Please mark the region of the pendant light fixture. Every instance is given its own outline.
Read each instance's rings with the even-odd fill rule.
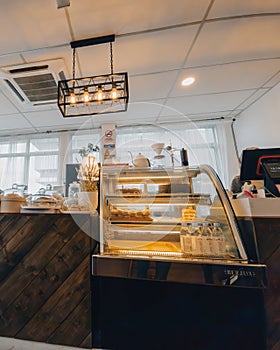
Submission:
[[[64,118],[65,117],[75,117],[126,111],[127,110],[129,93],[128,92],[128,76],[127,72],[123,73],[114,73],[113,68],[113,53],[112,42],[115,41],[115,35],[106,36],[76,41],[70,43],[72,50],[73,48],[72,63],[72,79],[58,81],[58,106]],[[100,44],[104,44],[105,43],[110,43],[110,57],[111,73],[104,75],[76,78],[76,48],[81,47]]]

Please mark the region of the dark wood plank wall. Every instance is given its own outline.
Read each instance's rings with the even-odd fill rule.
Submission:
[[[89,215],[79,215],[79,220],[74,220],[69,214],[0,214],[0,336],[4,336],[49,343],[91,348],[91,299],[90,276],[90,258],[94,243],[86,232],[90,230],[91,220]]]

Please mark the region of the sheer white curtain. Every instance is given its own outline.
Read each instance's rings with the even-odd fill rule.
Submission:
[[[41,138],[31,139],[29,144],[28,165],[28,186],[29,192],[37,192],[41,187],[45,188],[47,184],[58,185],[59,179],[58,180],[59,158],[59,137],[54,137],[50,138]]]
[[[25,184],[25,174],[24,170],[25,158],[23,157],[1,157],[0,160],[0,185],[1,190],[4,190],[12,187],[13,184]]]
[[[233,145],[233,139],[229,122],[219,122],[173,124],[135,127],[121,127],[117,129],[117,157],[120,162],[131,163],[132,159],[140,152],[154,163],[156,154],[151,146],[155,143],[164,143],[165,147],[171,145],[174,150],[173,154],[175,166],[181,165],[180,154],[180,149],[184,148],[188,151],[189,165],[210,164],[219,175],[225,186],[229,186],[231,178],[237,174],[239,170]],[[10,188],[14,183],[28,185],[30,192],[34,192],[49,183],[53,185],[63,185],[64,177],[63,168],[67,162],[78,163],[80,158],[78,151],[90,143],[101,146],[101,132],[99,128],[85,132],[78,132],[74,134],[60,135],[49,137],[40,135],[22,139],[6,139],[0,142],[0,189]],[[162,166],[172,166],[171,154],[164,149],[162,162]],[[97,153],[97,158],[101,155]]]
[[[7,141],[9,140],[0,142],[0,188],[3,190],[9,188],[11,188],[14,183],[21,184],[25,184],[25,171],[24,173],[25,165],[25,155],[27,143],[24,141],[13,141],[15,140]]]
[[[56,185],[61,181],[58,175],[58,170],[60,166],[59,157],[59,137],[47,137],[29,138],[27,136],[25,140],[7,140],[0,143],[0,187],[2,190],[11,188],[13,184],[24,185],[28,185],[28,191],[31,193],[37,192],[41,187],[45,187],[47,184]]]

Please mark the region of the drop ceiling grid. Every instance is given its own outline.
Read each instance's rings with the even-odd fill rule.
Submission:
[[[98,36],[114,32],[117,36],[129,34],[141,31],[150,30],[160,27],[164,27],[180,23],[199,21],[202,19],[210,0],[187,0],[179,0],[174,4],[174,0],[146,0],[138,1],[124,0],[120,3],[119,1],[115,0],[96,3],[91,0],[80,0],[72,3],[68,10],[76,40],[87,37],[90,32],[92,36]],[[81,22],[81,18],[85,19]]]
[[[239,61],[272,58],[279,57],[280,47],[279,35],[276,34],[280,32],[280,15],[271,17],[258,17],[241,19],[226,19],[221,21],[206,23],[203,27],[199,37],[189,57],[187,64],[191,66],[198,66],[222,63],[226,63]]]
[[[14,129],[17,130],[30,129],[28,130],[33,129],[33,127],[28,120],[25,119],[22,115],[23,114],[16,113],[14,114],[4,115],[0,115],[1,134],[3,132],[5,132],[8,130],[10,131]]]
[[[192,58],[192,53],[196,50],[199,45],[200,38],[202,34],[201,33],[207,33],[206,35],[207,39],[204,39],[204,42],[209,42],[212,40],[209,40],[209,35],[205,28],[210,25],[209,24],[209,23],[203,25],[200,35],[198,37],[195,44],[192,49],[189,56]],[[256,88],[260,88],[266,80],[268,77],[268,73],[266,73],[266,76],[263,76],[254,87]],[[270,69],[270,74],[271,76],[275,74],[278,70],[279,64],[277,63],[274,68],[274,71]],[[178,87],[179,81],[178,81],[173,90],[173,96],[175,95],[176,97],[176,93],[174,93],[174,89],[176,92],[180,91]],[[244,102],[247,100],[245,98],[245,101],[237,101],[237,105],[233,107],[232,111],[235,109]],[[244,88],[244,84],[240,83],[240,87],[235,87],[239,90],[243,90]],[[192,65],[198,66],[197,65],[197,61],[193,60],[192,62],[191,60]],[[256,62],[250,61],[252,62],[248,61],[247,62],[252,65],[256,64]],[[278,27],[279,23],[276,25],[275,21],[274,20],[273,29],[275,25]],[[261,20],[267,25],[267,18],[265,21]],[[220,22],[219,26],[224,23]],[[186,61],[186,65],[187,67],[188,60]],[[210,67],[211,70],[216,68]],[[190,91],[192,91],[192,87],[190,87]],[[259,22],[257,18],[256,20],[254,21]],[[242,76],[241,75],[240,80],[242,80]],[[172,92],[171,91],[170,96],[172,96]],[[225,89],[225,91],[229,90],[230,89]],[[205,54],[201,56],[205,57]],[[183,75],[183,70],[182,72],[182,77]],[[215,80],[213,84],[215,85]],[[215,63],[217,62],[213,62],[211,63]],[[209,75],[209,71],[208,69],[208,73]],[[245,86],[247,89],[248,87]]]
[[[168,93],[165,98],[162,109],[157,117],[156,122],[161,115],[167,101],[171,94],[172,90],[176,85],[179,76],[181,71],[187,62],[190,54],[191,54],[192,50],[195,45],[201,31],[209,13],[214,2],[214,0],[211,1],[209,1],[208,6],[205,10],[204,14],[198,27],[195,35],[191,43],[186,51],[185,57],[180,66],[180,70],[177,73],[176,79],[175,79],[171,85]]]
[[[20,0],[15,0],[11,1],[1,1],[0,21],[2,29],[2,33],[7,33],[7,35],[1,35],[0,40],[0,54],[15,53],[20,53],[21,51],[25,51],[53,45],[61,44],[61,42],[68,42],[69,38],[68,29],[64,12],[57,10],[55,1],[46,1],[28,0],[24,1]]]
[[[161,117],[167,114],[171,114],[169,110],[175,111],[180,114],[181,113],[185,115],[197,113],[201,113],[214,112],[226,110],[232,110],[244,100],[250,96],[255,90],[246,90],[244,91],[226,92],[215,94],[210,94],[195,96],[186,96],[174,98],[169,98],[165,105],[165,109],[161,113]]]
[[[114,70],[129,71],[131,86],[130,106],[127,112],[111,115],[97,116],[90,120],[100,124],[105,120],[113,120],[117,123],[152,123],[171,117],[159,112],[158,106],[167,101],[167,106],[181,107],[194,111],[187,114],[192,118],[215,115],[222,113],[234,114],[264,92],[261,86],[278,71],[275,58],[280,56],[278,36],[271,37],[271,33],[279,31],[279,16],[273,16],[248,18],[211,20],[218,17],[273,12],[278,12],[279,1],[271,0],[265,2],[233,0],[215,0],[201,31],[198,33],[198,25],[190,22],[201,21],[211,1],[181,0],[175,6],[172,0],[139,1],[133,3],[129,0],[120,3],[114,0],[110,4],[110,9],[114,9],[104,21],[104,12],[109,5],[104,3],[94,6],[91,0],[82,0],[72,3],[68,10],[76,40],[115,32],[117,36],[114,46]],[[24,18],[31,23],[32,16],[25,16],[19,11],[22,0],[15,0],[13,4],[18,11],[13,18],[16,22],[19,15],[18,30],[10,33],[10,43],[15,46],[4,47],[7,52],[13,53],[23,47],[23,52],[10,58],[4,55],[3,46],[0,49],[0,65],[41,60],[63,57],[70,75],[72,66],[72,53],[69,45],[71,29],[64,9],[57,10],[51,0],[38,9],[38,0],[28,0],[28,5],[24,7],[27,14],[32,4],[39,22],[41,16],[45,16],[37,33],[32,33],[21,41],[21,46],[16,47],[18,38],[13,39],[15,35],[26,34],[31,30],[31,24],[21,31]],[[34,132],[48,127],[63,128],[77,126],[84,123],[62,118],[55,106],[48,106],[51,112],[48,119],[48,111],[36,110],[34,115],[30,112],[11,114],[22,117],[22,124],[32,125]],[[82,75],[106,73],[108,69],[109,51],[101,46],[79,49],[78,54]],[[182,97],[175,101],[181,90],[176,86],[182,75],[195,67],[202,74],[201,91],[197,87],[185,93],[185,100],[191,106],[183,106]],[[241,71],[243,83],[238,86],[237,72],[234,76],[235,67],[244,67],[251,64],[258,69],[261,76],[246,79]],[[236,36],[242,45],[235,45],[229,40],[226,45],[212,45],[206,51],[211,33],[219,38]],[[231,109],[225,107],[223,102],[213,109],[214,103],[212,99],[227,90],[236,105],[231,104]],[[196,32],[198,36],[188,58],[186,50]],[[8,17],[11,8],[7,2],[4,13],[1,8],[0,18]],[[279,81],[279,76],[275,76],[264,87],[270,88]],[[219,72],[219,76],[213,84],[206,81],[213,76],[215,71]],[[171,29],[157,31],[153,30],[168,25],[175,26]],[[205,112],[205,101],[209,101],[209,111]],[[132,35],[136,30],[145,30],[145,32]],[[264,46],[254,41],[257,36]],[[145,89],[145,77],[150,86]],[[173,82],[175,88],[168,91]],[[52,16],[52,22],[46,20]],[[240,94],[233,94],[240,89]],[[266,51],[261,53],[263,46]],[[146,13],[140,17],[141,12]]]
[[[231,63],[208,66],[182,69],[181,73],[178,78],[178,80],[174,88],[170,93],[170,97],[211,94],[212,93],[237,91],[239,90],[256,89],[262,86],[263,84],[271,79],[279,69],[280,65],[280,59],[274,59],[272,60],[260,60]],[[195,82],[191,87],[181,88],[180,83],[185,76],[192,76],[196,78]],[[218,79],[218,77],[223,77],[223,79]],[[258,75],[253,73],[258,72]]]
[[[247,1],[241,0],[216,0],[209,14],[209,18],[213,18],[222,17],[232,16],[245,15],[255,13],[276,13],[280,12],[280,4],[279,0],[273,0],[259,1],[251,0]]]

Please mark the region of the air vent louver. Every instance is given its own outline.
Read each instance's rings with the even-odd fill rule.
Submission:
[[[24,77],[14,78],[15,81],[25,94],[28,98],[30,102],[46,101],[53,100],[57,99],[57,85],[52,74],[47,74],[35,75]]]
[[[22,102],[24,102],[24,98],[22,96],[19,92],[11,82],[10,80],[5,79],[4,81],[6,82],[9,87],[16,95],[20,100]]]
[[[10,96],[12,94],[17,96],[17,100],[19,99],[24,107],[31,104],[34,106],[57,103],[57,84],[61,77],[65,77],[64,71],[65,71],[64,61],[61,59],[56,59],[43,62],[35,62],[13,66],[0,67],[0,77],[5,84],[7,90]]]

